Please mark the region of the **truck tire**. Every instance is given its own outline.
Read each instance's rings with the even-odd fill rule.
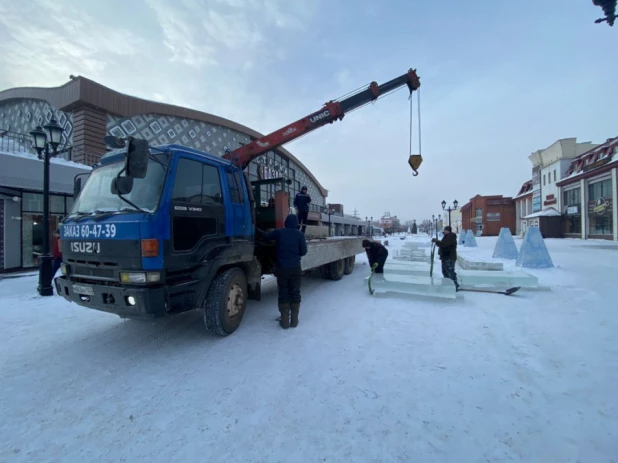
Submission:
[[[345,259],[341,259],[324,265],[326,274],[328,279],[335,280],[340,280],[343,278],[345,266]]]
[[[349,275],[353,272],[355,263],[355,256],[352,256],[345,259],[344,273],[345,275]]]
[[[204,322],[207,330],[212,333],[221,336],[227,336],[233,333],[237,329],[241,322],[245,312],[247,300],[247,281],[244,272],[238,268],[231,268],[223,271],[214,278],[208,290],[203,311]]]

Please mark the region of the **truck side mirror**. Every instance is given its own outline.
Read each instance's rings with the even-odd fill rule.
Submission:
[[[132,191],[134,184],[134,177],[125,176],[117,176],[112,180],[111,189],[112,194],[117,195],[124,195],[128,194]]]
[[[73,193],[73,197],[76,198],[77,198],[81,190],[82,184],[81,178],[80,177],[76,177],[74,178]]]
[[[130,138],[128,142],[126,164],[126,176],[141,179],[146,177],[150,153],[148,141],[144,139],[134,138]]]

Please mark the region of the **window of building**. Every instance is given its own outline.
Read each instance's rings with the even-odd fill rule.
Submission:
[[[476,211],[476,217],[481,218],[482,216],[482,208],[477,208]]]
[[[613,231],[612,204],[615,199],[611,188],[612,182],[610,178],[599,182],[588,184],[588,200],[587,204],[588,224],[588,233],[591,235],[612,235]]]
[[[556,171],[554,168],[553,174],[553,178],[554,182],[556,182],[557,174],[556,175]]]
[[[547,175],[543,174],[543,185],[546,185],[546,176]]]

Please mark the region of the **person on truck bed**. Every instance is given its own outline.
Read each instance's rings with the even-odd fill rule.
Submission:
[[[299,320],[299,312],[301,300],[301,257],[307,254],[307,245],[304,233],[298,230],[298,220],[296,215],[289,214],[284,223],[284,228],[266,232],[260,229],[256,229],[258,234],[267,240],[274,240],[276,244],[276,268],[275,272],[278,288],[278,307],[281,314],[280,326],[285,329],[298,326]]]
[[[373,266],[374,262],[378,264],[374,272],[377,273],[382,274],[384,270],[384,265],[388,256],[388,250],[382,244],[365,239],[362,244],[366,251],[370,266]]]
[[[439,248],[438,252],[441,262],[443,277],[453,280],[457,292],[459,289],[459,285],[457,279],[457,275],[455,271],[455,264],[457,260],[457,235],[452,232],[452,227],[446,225],[443,232],[444,236],[442,240],[438,240],[437,238],[432,238],[432,242],[436,244]]]
[[[307,222],[308,221],[309,203],[311,203],[311,199],[310,195],[308,195],[306,186],[303,186],[300,192],[296,194],[294,201],[294,205],[297,211],[299,225],[302,224],[302,232],[305,233]]]

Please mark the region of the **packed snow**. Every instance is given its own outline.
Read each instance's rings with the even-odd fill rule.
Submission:
[[[618,245],[614,242],[546,239],[555,268],[530,270],[548,290],[521,290],[513,296],[458,292],[456,302],[389,294],[370,296],[362,280],[369,272],[364,255],[358,255],[354,273],[337,282],[310,275],[304,279],[300,326],[284,331],[277,324],[275,281],[266,279],[262,302],[250,302],[240,329],[226,339],[207,335],[198,312],[155,322],[123,321],[115,316],[82,308],[58,297],[42,298],[36,294],[37,276],[0,280],[0,368],[0,462],[92,461],[335,462],[612,462],[618,455],[618,321],[615,292]],[[505,270],[514,269],[515,261],[491,258],[497,238],[477,237],[478,248],[459,248],[468,258],[504,262]],[[391,253],[406,241],[390,237]],[[429,242],[430,238],[407,238]]]

